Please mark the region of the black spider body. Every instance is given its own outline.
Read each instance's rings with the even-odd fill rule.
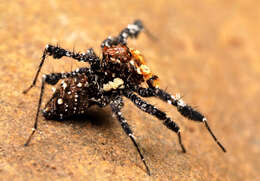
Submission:
[[[186,152],[181,139],[181,134],[179,126],[164,112],[143,100],[141,97],[156,97],[169,104],[176,107],[180,114],[189,119],[204,123],[206,127],[216,142],[225,153],[226,150],[219,142],[212,132],[208,125],[207,120],[202,114],[185,103],[178,94],[172,95],[159,88],[159,78],[151,72],[140,52],[127,46],[127,37],[136,38],[144,28],[141,21],[137,20],[132,24],[128,24],[127,28],[123,29],[119,35],[115,37],[109,37],[103,41],[101,46],[103,54],[101,58],[96,55],[92,49],[88,49],[86,53],[77,53],[66,50],[57,46],[47,45],[43,53],[41,62],[32,84],[24,93],[27,93],[36,83],[37,78],[47,56],[51,56],[55,59],[59,59],[63,57],[69,57],[79,61],[87,62],[90,66],[79,68],[72,72],[47,74],[42,76],[42,83],[39,101],[36,114],[34,128],[25,145],[28,145],[38,126],[38,119],[45,87],[45,84],[56,85],[61,79],[62,81],[58,86],[51,98],[47,103],[42,111],[43,115],[46,119],[62,119],[77,115],[83,114],[90,106],[95,105],[102,107],[109,105],[126,134],[130,138],[137,150],[146,168],[148,175],[150,171],[141,152],[131,129],[121,111],[124,105],[122,97],[126,97],[141,110],[156,117],[157,119],[161,120],[164,125],[178,135],[179,143],[183,152]],[[146,84],[146,88],[142,86]]]

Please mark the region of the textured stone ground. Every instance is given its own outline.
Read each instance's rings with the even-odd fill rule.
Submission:
[[[257,180],[260,176],[260,124],[259,120],[260,66],[259,58],[260,36],[260,21],[259,1],[226,1],[222,0],[190,1],[171,0],[167,1],[120,1],[111,0],[89,1],[53,1],[12,0],[0,2],[0,145],[0,180],[195,180]],[[127,101],[124,113],[132,127],[150,168],[152,173],[151,177],[147,176],[144,166],[130,140],[126,137],[117,121],[112,116],[109,108],[102,110],[92,108],[85,119],[62,122],[46,121],[40,116],[39,130],[29,147],[22,146],[30,133],[33,124],[39,92],[39,84],[25,96],[22,92],[31,82],[37,68],[42,51],[46,43],[58,44],[65,48],[83,51],[92,46],[100,55],[99,43],[109,35],[116,35],[124,27],[137,18],[141,19],[153,34],[160,39],[156,43],[143,33],[138,40],[129,41],[131,46],[140,50],[145,56],[152,70],[160,76],[162,88],[166,88],[171,93],[181,92],[187,102],[199,108],[208,118],[211,126],[217,136],[229,151],[224,155],[213,141],[203,125],[186,120],[177,113],[175,109],[155,99],[148,100],[167,112],[183,128],[183,141],[188,150],[188,154],[181,154],[176,135],[163,126],[158,120],[140,111]],[[78,66],[70,61],[53,61],[49,58],[42,73],[64,70],[70,71]],[[50,95],[50,91],[45,97],[45,103]]]

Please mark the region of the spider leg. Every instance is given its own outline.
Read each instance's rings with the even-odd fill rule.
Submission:
[[[41,58],[41,61],[35,76],[31,85],[25,90],[22,92],[25,94],[33,87],[35,86],[38,76],[42,67],[47,56],[51,56],[55,59],[59,59],[63,57],[64,56],[72,58],[78,61],[89,62],[93,70],[98,70],[100,67],[100,60],[96,55],[93,50],[94,49],[88,49],[86,53],[74,53],[76,52],[66,50],[57,46],[50,45],[46,45],[45,50],[44,48],[43,54]]]
[[[206,118],[199,112],[190,106],[185,103],[180,97],[178,94],[175,96],[171,95],[168,93],[160,89],[156,88],[148,88],[136,87],[134,91],[136,92],[143,97],[153,97],[153,96],[157,97],[166,102],[176,107],[177,107],[178,113],[179,111],[181,115],[191,120],[196,121],[202,122],[206,125],[205,126],[213,138],[214,140],[222,150],[224,152],[226,152],[226,149],[224,147],[218,140],[212,131],[209,126]]]
[[[121,31],[117,37],[110,37],[110,36],[102,42],[101,47],[102,49],[104,46],[111,47],[112,45],[123,44],[127,44],[127,39],[128,37],[133,38],[137,38],[139,34],[144,28],[143,24],[140,20],[136,20],[131,24],[130,24],[125,28]]]
[[[146,168],[148,175],[150,175],[150,170],[146,163],[146,162],[135,139],[135,138],[131,129],[125,118],[122,116],[121,109],[123,106],[123,102],[122,97],[117,97],[110,105],[112,109],[112,111],[116,116],[116,117],[120,123],[124,131],[130,138],[138,152],[141,159]]]
[[[43,93],[44,95],[45,85],[46,83],[52,85],[56,85],[57,83],[60,79],[64,79],[70,77],[72,77],[78,75],[78,73],[89,73],[90,69],[88,68],[80,68],[75,71],[67,73],[57,73],[47,74],[42,76],[42,82],[40,94],[38,103],[36,115],[33,129],[31,134],[24,145],[27,146],[28,146],[34,134],[38,128],[38,119],[41,105],[42,101]]]
[[[124,93],[124,97],[125,96],[131,100],[138,108],[145,112],[154,116],[160,120],[162,120],[164,125],[169,129],[175,132],[178,136],[179,143],[184,153],[186,152],[186,150],[182,143],[181,135],[179,126],[173,121],[172,122],[171,118],[167,117],[166,113],[158,109],[154,106],[150,104],[149,104],[136,95],[131,91],[126,90]]]

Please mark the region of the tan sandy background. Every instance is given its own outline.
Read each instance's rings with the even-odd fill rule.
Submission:
[[[100,0],[96,1],[78,0],[73,1],[51,0],[11,0],[7,1],[1,0],[0,5],[0,180],[190,180],[244,180],[260,180],[260,117],[259,113],[260,91],[260,50],[260,1],[193,0],[185,1],[171,0],[151,1],[147,0],[141,1]],[[177,136],[166,128],[155,118],[140,111],[127,101],[124,112],[135,133],[139,144],[151,170],[152,176],[148,176],[131,141],[123,132],[119,124],[111,115],[110,109],[91,109],[85,119],[62,122],[47,121],[41,116],[38,132],[29,147],[22,146],[30,133],[33,124],[39,93],[39,84],[26,95],[21,93],[32,81],[44,47],[47,43],[58,44],[65,48],[78,50],[83,52],[92,46],[100,55],[100,43],[109,35],[116,35],[129,23],[137,18],[141,19],[145,25],[160,41],[155,42],[143,33],[138,40],[129,40],[129,46],[139,49],[144,55],[150,67],[161,78],[161,87],[172,93],[181,93],[186,101],[200,110],[206,115],[215,134],[226,147],[228,152],[224,154],[215,144],[203,125],[185,119],[172,107],[155,99],[147,100],[166,111],[183,129],[183,141],[188,150],[188,154],[181,154],[177,140]],[[80,65],[67,59],[54,61],[49,57],[42,73],[71,70]],[[45,103],[52,92],[48,90],[44,99]]]

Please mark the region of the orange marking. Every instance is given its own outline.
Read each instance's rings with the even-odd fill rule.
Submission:
[[[151,69],[147,66],[143,56],[139,51],[131,48],[129,48],[130,51],[133,57],[133,58],[135,65],[137,68],[138,73],[143,75],[145,80],[146,80],[146,81],[150,79],[155,75],[149,70]],[[156,79],[152,79],[151,82],[152,86],[157,87],[159,87],[159,80],[158,78]]]

